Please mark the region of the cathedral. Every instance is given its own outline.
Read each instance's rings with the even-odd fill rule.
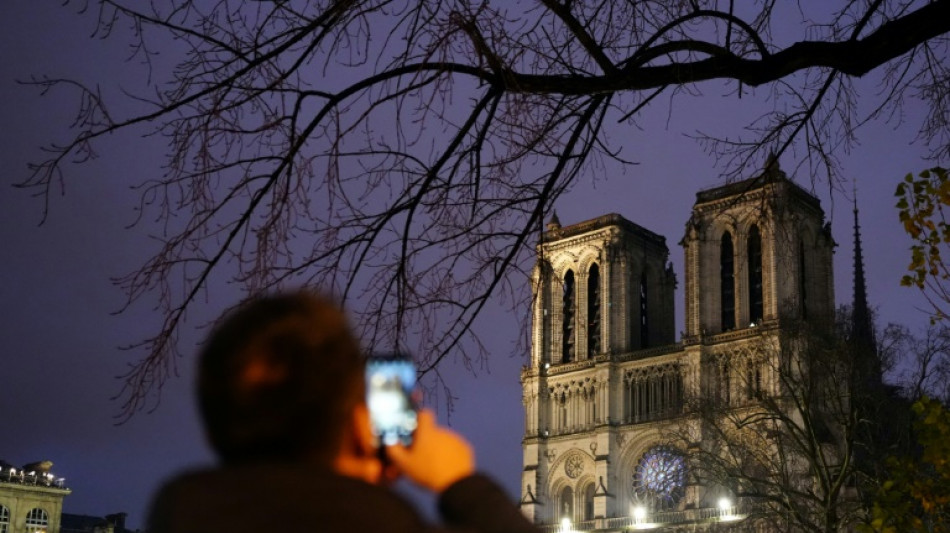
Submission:
[[[751,344],[777,343],[783,329],[794,323],[831,324],[835,313],[832,264],[834,241],[818,199],[788,179],[773,160],[761,176],[698,192],[680,244],[684,250],[685,331],[676,336],[673,292],[677,285],[665,238],[615,213],[565,227],[553,215],[537,246],[537,262],[533,272],[533,306],[530,365],[521,372],[525,418],[521,504],[524,514],[550,531],[614,531],[655,528],[673,531],[714,530],[720,522],[743,520],[743,507],[720,490],[693,482],[684,450],[673,444],[669,434],[690,419],[690,402],[714,400],[738,408],[779,389],[773,368]],[[760,356],[737,362],[736,353],[756,353]]]

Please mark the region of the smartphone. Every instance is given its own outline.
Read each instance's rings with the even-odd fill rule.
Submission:
[[[379,446],[388,446],[400,443],[407,446],[412,444],[412,437],[417,425],[417,410],[416,367],[408,355],[398,354],[372,355],[367,359],[366,370],[366,398],[371,424]]]

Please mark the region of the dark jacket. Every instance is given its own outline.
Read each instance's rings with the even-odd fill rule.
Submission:
[[[409,503],[393,491],[323,470],[291,465],[261,465],[194,472],[179,477],[164,486],[153,501],[148,523],[148,533],[241,533],[319,531],[374,532],[383,533],[452,531],[537,533],[535,529],[495,483],[483,476],[477,475],[463,479],[449,487],[440,497],[438,502],[445,529],[428,524]]]

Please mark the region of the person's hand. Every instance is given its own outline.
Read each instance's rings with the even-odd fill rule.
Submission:
[[[459,435],[443,427],[438,426],[433,412],[429,410],[421,410],[419,414],[417,427],[410,448],[399,445],[389,446],[386,450],[387,457],[404,475],[417,484],[436,493],[440,493],[457,481],[474,473],[475,467],[474,453],[468,442]]]

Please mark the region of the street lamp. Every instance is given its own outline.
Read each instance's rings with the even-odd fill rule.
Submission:
[[[634,521],[632,528],[633,529],[641,530],[657,528],[659,524],[653,523],[648,521],[648,512],[646,507],[639,505],[632,508],[632,514]]]
[[[560,533],[573,533],[572,523],[569,517],[564,517],[561,521],[561,526]]]
[[[639,524],[643,522],[646,517],[646,509],[642,506],[636,506],[633,510],[633,515],[635,523]]]
[[[718,507],[720,511],[720,521],[728,521],[735,520],[738,518],[734,511],[733,503],[729,498],[725,497],[721,497],[718,502]]]

